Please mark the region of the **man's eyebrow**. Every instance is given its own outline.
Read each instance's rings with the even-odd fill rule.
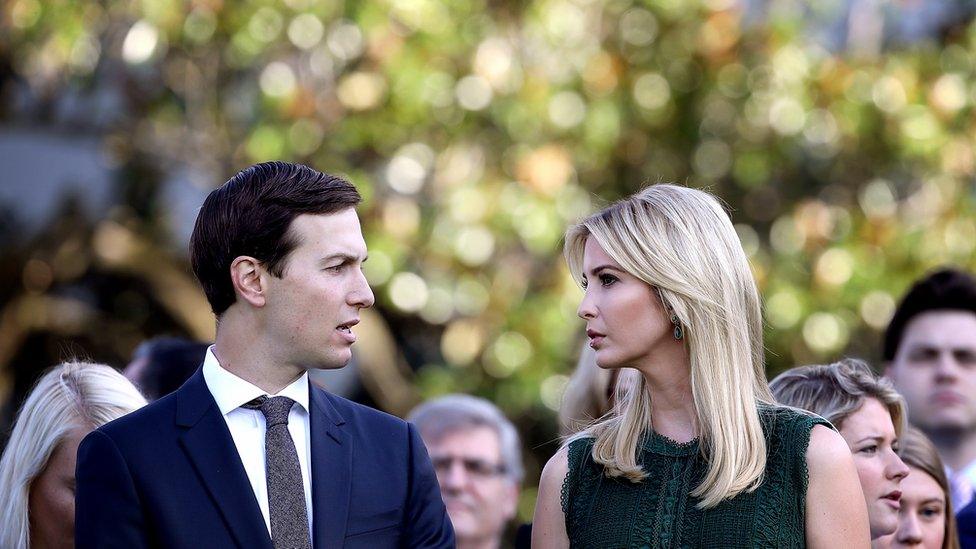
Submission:
[[[360,256],[352,254],[339,252],[341,253],[331,254],[322,258],[319,263],[328,263],[337,260],[342,260],[343,263],[350,263],[360,261],[365,262],[368,256],[364,256],[361,260]]]
[[[926,351],[939,351],[941,346],[925,341],[920,342],[913,342],[909,348],[913,351],[923,350]]]

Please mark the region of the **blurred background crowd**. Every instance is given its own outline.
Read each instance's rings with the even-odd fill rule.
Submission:
[[[796,364],[824,363],[848,354],[881,364],[881,335],[909,284],[940,264],[976,269],[976,115],[976,2],[969,0],[655,0],[495,0],[302,0],[86,2],[67,0],[9,0],[0,9],[0,427],[6,434],[14,413],[42,371],[72,356],[121,367],[149,352],[140,344],[158,335],[212,341],[214,318],[187,265],[187,242],[197,210],[206,194],[244,166],[271,158],[299,162],[349,178],[366,198],[360,210],[370,257],[365,266],[378,303],[364,313],[354,365],[318,380],[334,391],[401,416],[426,399],[446,393],[469,393],[496,403],[523,438],[526,483],[516,509],[522,522],[531,518],[539,469],[557,445],[557,412],[584,339],[576,309],[582,294],[561,259],[561,236],[568,223],[650,182],[671,181],[707,189],[725,200],[764,296],[768,378]]]

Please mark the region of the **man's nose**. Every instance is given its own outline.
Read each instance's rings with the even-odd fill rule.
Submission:
[[[459,489],[467,483],[468,477],[463,463],[459,460],[454,460],[444,472],[442,482],[447,488]]]
[[[956,380],[959,366],[954,356],[949,352],[944,351],[939,353],[936,366],[936,373],[937,379],[944,382]]]
[[[373,293],[364,274],[360,271],[357,277],[355,288],[350,292],[347,300],[350,305],[360,308],[369,308],[374,304],[375,298]]]

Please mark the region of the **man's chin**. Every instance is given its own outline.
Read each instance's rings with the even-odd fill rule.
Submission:
[[[339,369],[343,368],[350,362],[348,361],[341,363],[321,363],[309,369],[328,370]]]
[[[917,425],[931,438],[955,438],[964,433],[976,430],[976,422],[971,418],[958,416],[953,414],[943,414],[938,417],[931,417],[930,420],[923,424]]]
[[[462,502],[447,500],[445,502],[445,506],[452,518],[456,515],[459,519],[470,520],[474,520],[478,519],[478,512],[470,505]]]
[[[466,510],[460,512],[448,508],[448,514],[457,536],[462,537],[468,537],[481,532],[481,528],[476,517]]]
[[[350,351],[349,353],[345,355],[341,354],[334,356],[318,359],[307,363],[302,366],[307,370],[327,370],[340,369],[346,366],[351,362],[352,355]]]

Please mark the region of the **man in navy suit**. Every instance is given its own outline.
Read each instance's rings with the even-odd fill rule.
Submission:
[[[976,502],[972,502],[961,510],[956,514],[958,532],[961,549],[976,549]]]
[[[355,209],[361,197],[350,183],[304,166],[273,162],[248,167],[210,194],[200,210],[191,240],[191,264],[218,319],[216,342],[207,352],[203,365],[179,390],[90,434],[80,445],[77,464],[76,543],[79,548],[138,547],[317,547],[454,547],[454,536],[425,447],[414,427],[399,419],[348,401],[308,384],[308,368],[340,368],[350,361],[360,309],[372,306],[374,298],[361,270],[367,251]]]

